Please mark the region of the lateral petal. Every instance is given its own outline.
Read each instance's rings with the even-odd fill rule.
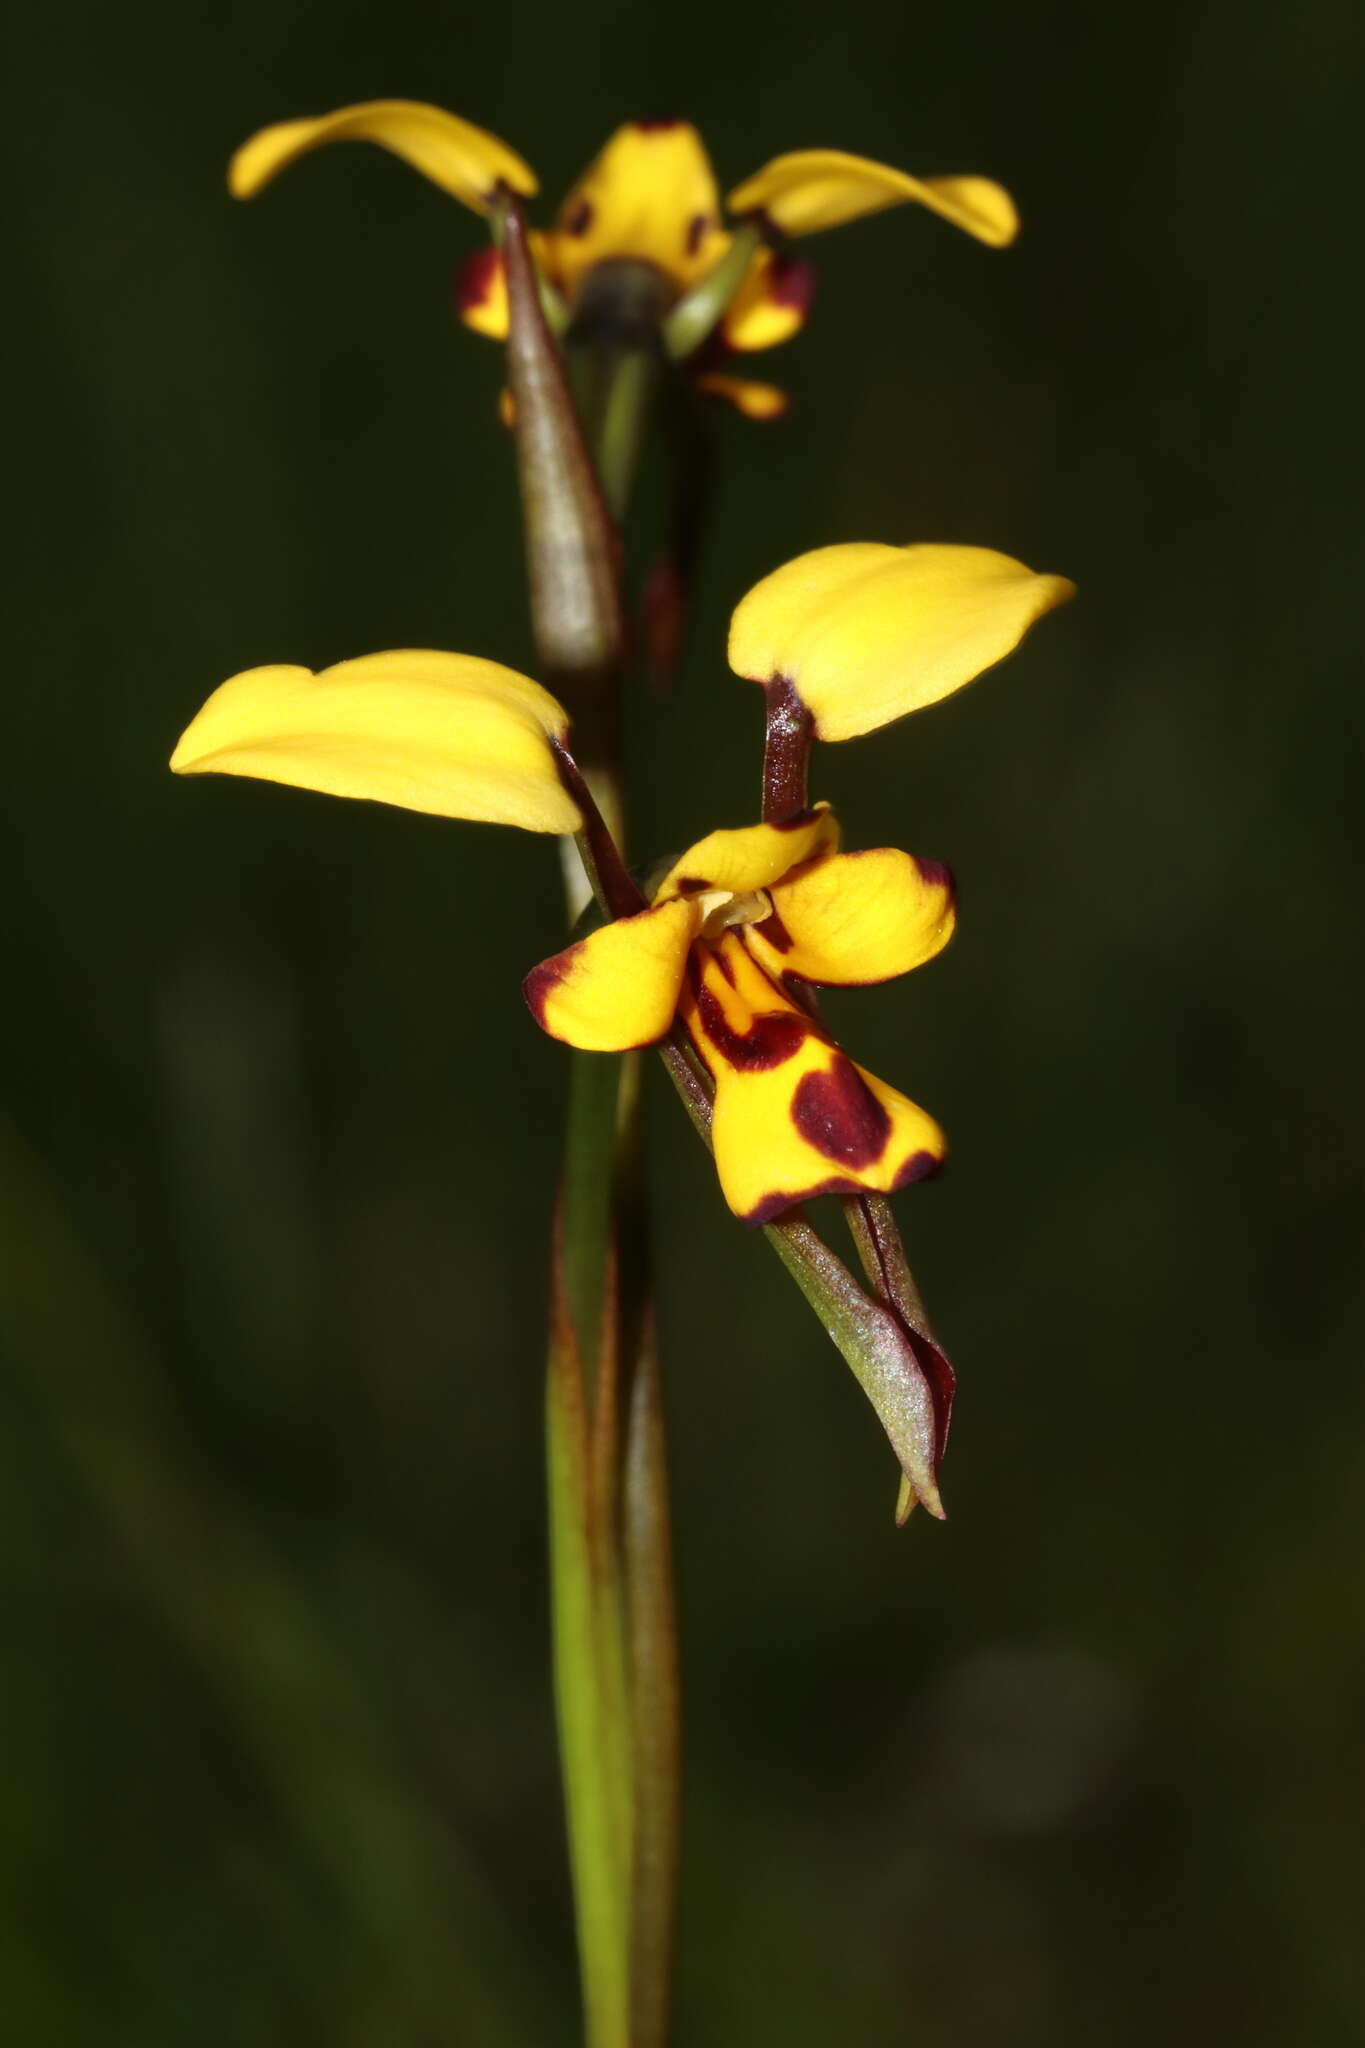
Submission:
[[[721,321],[722,338],[731,349],[741,352],[762,350],[787,340],[802,327],[814,295],[815,273],[812,265],[765,248],[757,251]]]
[[[684,290],[707,272],[724,252],[730,238],[721,225],[718,189],[708,157],[696,129],[682,120],[630,122],[618,129],[570,192],[560,210],[554,234],[554,268],[567,294],[573,294],[584,272],[601,261],[624,257],[652,263]]]
[[[700,948],[701,970],[684,988],[679,1013],[716,1082],[711,1135],[722,1189],[733,1212],[751,1225],[767,1222],[801,1201],[826,1193],[889,1192],[935,1172],[947,1148],[941,1131],[923,1110],[849,1060],[812,1020],[783,997],[746,953],[742,940],[731,935],[715,948]]]
[[[730,404],[746,418],[761,421],[776,419],[786,413],[790,405],[788,394],[781,388],[768,383],[734,377],[720,372],[704,372],[695,378],[696,387],[705,394]]]
[[[816,854],[832,851],[838,844],[839,826],[828,804],[821,803],[781,824],[760,823],[751,827],[716,830],[694,844],[674,864],[654,893],[656,905],[674,897],[694,898],[714,889],[738,894],[768,888],[791,869]]]
[[[258,131],[234,153],[229,169],[229,188],[234,197],[251,198],[292,161],[328,143],[346,141],[371,141],[389,150],[461,202],[481,214],[488,214],[499,183],[526,197],[537,192],[537,180],[527,164],[501,140],[481,128],[426,103],[391,98],[351,105],[322,116],[278,123]]]
[[[455,285],[455,303],[459,318],[467,327],[493,340],[505,341],[509,331],[509,307],[504,263],[501,250],[491,244],[474,252],[458,269]]]
[[[860,985],[880,982],[910,971],[943,950],[955,925],[955,893],[951,872],[940,863],[921,861],[897,849],[885,848],[831,855],[771,888],[772,915],[745,928],[747,944],[771,975],[788,975],[818,985]]]
[[[817,737],[826,740],[851,739],[947,696],[1011,653],[1038,618],[1073,595],[1076,586],[1061,576],[1035,573],[1003,553],[976,547],[927,544],[899,548],[875,543],[852,543],[817,549],[779,568],[748,593],[733,614],[727,653],[736,673],[765,684],[778,675],[788,679],[815,719]]]
[[[566,733],[568,717],[556,700],[530,679],[489,660],[431,650],[402,650],[348,660],[315,674],[298,666],[264,666],[235,675],[211,696],[182,737],[169,764],[176,773],[218,772],[259,778],[342,796],[375,800],[437,815],[514,825],[532,831],[569,834],[580,828],[581,813],[561,785],[550,740]]]
[[[994,181],[976,176],[939,177],[921,180],[885,164],[841,151],[816,149],[786,153],[774,159],[730,193],[726,206],[736,216],[758,211],[781,232],[794,237],[821,231],[902,203],[918,202],[990,246],[1007,246],[1018,231],[1018,215],[1009,193]]]
[[[500,341],[507,340],[510,318],[505,265],[501,249],[491,244],[474,252],[457,270],[454,293],[457,314],[465,325],[489,338]],[[543,280],[542,293],[554,293],[555,287],[548,266],[548,237],[539,231],[529,230],[526,239],[531,255]]]
[[[535,1019],[549,1035],[587,1051],[623,1051],[651,1044],[667,1033],[677,1008],[687,952],[698,922],[694,907],[676,899],[606,924],[531,971],[524,984],[525,997]]]

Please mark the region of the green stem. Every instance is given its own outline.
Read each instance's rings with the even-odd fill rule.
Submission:
[[[678,1695],[662,1409],[646,1293],[647,1252],[638,1138],[638,1060],[574,1053],[557,1237],[546,1407],[555,1685],[588,2048],[665,2048],[670,1998],[678,1808]],[[536,634],[548,681],[572,708],[578,764],[564,760],[602,842],[579,841],[585,871],[600,890],[599,851],[608,852],[618,895],[635,896],[619,860],[624,814],[617,748],[622,649],[618,523],[626,507],[649,419],[661,359],[652,304],[660,283],[648,266],[624,266],[577,315],[567,349],[575,406],[560,353],[546,332],[520,216],[510,204],[504,222],[512,332],[509,347]]]

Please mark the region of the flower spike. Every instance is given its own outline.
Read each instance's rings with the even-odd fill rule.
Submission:
[[[1006,555],[985,548],[924,544],[900,548],[876,543],[848,543],[811,551],[775,571],[747,593],[732,617],[728,654],[735,673],[768,686],[783,677],[814,719],[814,737],[831,742],[857,737],[949,695],[1012,653],[1037,619],[1075,594],[1075,585],[1062,576],[1035,573]]]
[[[536,193],[539,184],[527,163],[497,137],[467,121],[425,103],[394,99],[357,103],[319,117],[287,121],[261,129],[236,151],[229,168],[229,189],[235,198],[251,198],[293,161],[315,149],[339,141],[371,141],[387,149],[475,212],[489,215],[499,185],[525,197]]]
[[[263,666],[234,676],[213,693],[182,737],[169,764],[177,774],[216,772],[260,778],[341,796],[368,799],[442,816],[513,825],[525,830],[565,835],[579,831],[583,815],[561,781],[556,745],[567,733],[568,717],[554,698],[531,680],[492,661],[428,649],[375,654],[343,662],[315,674],[299,666]]]
[[[918,202],[989,246],[1006,247],[1018,232],[1018,215],[1009,193],[994,181],[978,176],[943,177],[921,180],[879,162],[835,150],[804,150],[778,156],[730,193],[726,204],[737,217],[756,212],[783,234],[795,237],[822,231],[905,202]]]

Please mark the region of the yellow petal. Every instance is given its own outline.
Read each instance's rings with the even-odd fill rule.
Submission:
[[[745,930],[750,949],[773,977],[785,974],[819,985],[859,985],[883,981],[911,970],[936,955],[950,939],[955,923],[954,888],[950,871],[940,863],[922,862],[899,850],[886,848],[838,854],[811,864],[789,880],[771,886],[772,915]]]
[[[695,377],[698,390],[733,405],[746,418],[763,421],[780,417],[789,409],[790,399],[782,389],[771,384],[733,377],[722,373],[708,372]]]
[[[684,291],[715,264],[730,240],[721,226],[718,193],[710,162],[695,128],[682,121],[629,122],[615,133],[563,203],[553,238],[553,269],[565,292],[572,295],[586,270],[607,259],[630,258],[652,263]]]
[[[757,252],[722,320],[721,330],[725,343],[735,351],[748,352],[775,346],[794,335],[803,325],[813,296],[815,273],[810,265],[763,248]]]
[[[314,674],[299,666],[264,666],[234,676],[212,695],[182,737],[170,764],[177,773],[217,772],[254,777],[342,796],[376,800],[437,815],[509,824],[533,831],[569,834],[582,824],[579,811],[560,783],[550,738],[562,738],[569,722],[558,702],[531,680],[490,660],[430,650],[405,650],[355,658]]]
[[[852,543],[814,550],[779,568],[747,594],[732,617],[729,662],[738,674],[765,683],[779,675],[787,678],[814,717],[818,738],[837,741],[863,734],[950,694],[1011,653],[1037,618],[1074,595],[1075,586],[1060,575],[1036,574],[1001,552],[966,546],[921,545],[899,548],[873,543]]]
[[[537,191],[537,179],[524,161],[498,138],[472,124],[428,104],[403,100],[378,100],[345,107],[323,116],[279,123],[258,131],[233,155],[229,170],[229,190],[238,198],[251,198],[284,167],[316,148],[337,141],[371,141],[391,151],[457,199],[477,212],[487,214],[499,183],[526,197]]]
[[[1004,247],[1015,238],[1019,218],[1009,193],[993,181],[973,175],[917,179],[890,166],[837,150],[806,150],[778,156],[729,194],[727,205],[736,216],[759,211],[782,233],[795,237],[836,227],[852,220],[909,201],[919,202],[987,244]]]
[[[714,889],[739,894],[767,888],[800,863],[819,853],[831,852],[838,846],[839,828],[829,805],[822,803],[781,824],[763,823],[743,828],[716,830],[695,844],[675,862],[654,894],[656,904],[674,897],[695,898]]]
[[[676,899],[604,925],[531,971],[524,984],[525,997],[537,1021],[549,1035],[587,1051],[624,1051],[653,1043],[668,1031],[677,1007],[687,952],[699,919],[694,906]]]
[[[702,971],[695,983],[685,984],[679,1012],[716,1082],[712,1135],[721,1187],[733,1212],[752,1224],[764,1223],[800,1201],[825,1193],[888,1192],[933,1173],[947,1149],[941,1132],[923,1110],[851,1062],[811,1019],[789,1002],[759,969],[739,937],[731,934],[714,949],[701,947]]]

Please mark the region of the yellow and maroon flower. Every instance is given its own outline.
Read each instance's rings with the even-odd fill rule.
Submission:
[[[801,998],[807,986],[872,984],[904,973],[938,954],[954,930],[954,893],[948,869],[891,849],[842,854],[834,814],[822,804],[783,823],[712,832],[674,863],[646,909],[603,926],[533,970],[525,985],[528,1004],[546,1033],[585,1050],[620,1051],[656,1042],[680,1019],[715,1084],[712,1135],[721,1187],[732,1210],[750,1224],[764,1223],[803,1200],[825,1193],[890,1192],[935,1172],[946,1151],[942,1133],[923,1109],[849,1060]]]
[[[802,150],[776,158],[729,193],[727,227],[710,159],[695,128],[681,120],[632,121],[619,128],[565,198],[552,227],[530,237],[548,306],[567,324],[613,267],[642,266],[654,282],[653,315],[661,323],[695,295],[697,322],[670,323],[699,386],[756,419],[783,412],[786,398],[777,387],[732,376],[723,366],[727,356],[765,350],[791,337],[802,327],[811,299],[815,273],[787,250],[787,242],[896,205],[917,202],[990,246],[1008,245],[1018,229],[1014,205],[1004,188],[980,176],[918,179],[886,165],[840,151]],[[503,191],[530,198],[538,184],[528,165],[496,137],[440,109],[418,102],[383,100],[349,106],[323,116],[275,124],[254,135],[233,157],[228,183],[236,197],[251,197],[296,158],[330,142],[364,140],[384,146],[477,213],[491,216]],[[492,338],[506,338],[508,317],[502,254],[494,247],[481,250],[464,266],[457,284],[457,308],[466,325]]]
[[[660,1041],[679,1019],[714,1081],[713,1143],[723,1191],[736,1214],[757,1224],[820,1192],[890,1191],[932,1173],[945,1155],[942,1133],[923,1109],[849,1060],[807,1003],[807,989],[883,982],[931,959],[951,937],[955,908],[949,871],[890,848],[844,854],[830,808],[820,804],[777,822],[710,833],[673,864],[645,908],[616,918],[533,970],[525,986],[532,1012],[549,1035],[588,1050],[619,1051]],[[294,665],[256,668],[229,679],[207,701],[178,743],[171,765],[178,772],[244,775],[443,815],[592,838],[591,800],[569,752],[569,717],[557,700],[528,677],[483,658],[423,649],[366,655],[315,674]],[[776,570],[742,600],[731,623],[730,664],[740,674],[791,693],[819,739],[854,738],[955,690],[1013,650],[1035,619],[1070,595],[1073,586],[986,549],[858,543],[816,550]]]

